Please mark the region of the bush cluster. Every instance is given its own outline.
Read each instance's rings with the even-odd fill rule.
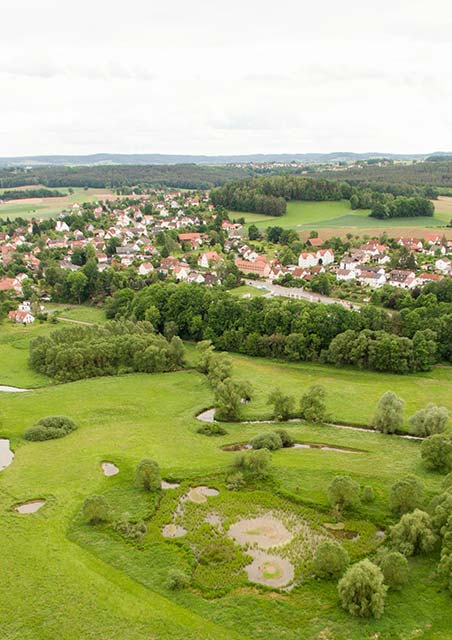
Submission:
[[[71,432],[77,429],[77,425],[70,419],[64,416],[48,416],[40,420],[34,425],[25,431],[24,438],[30,441],[43,441],[53,439],[61,438],[67,435]]]

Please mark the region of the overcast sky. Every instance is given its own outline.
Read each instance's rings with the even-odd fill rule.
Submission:
[[[78,154],[102,152],[203,154],[353,151],[415,152],[452,151],[452,0],[280,0],[271,3],[264,0],[175,0],[166,3],[155,0],[70,0],[0,0],[0,156],[42,154]]]

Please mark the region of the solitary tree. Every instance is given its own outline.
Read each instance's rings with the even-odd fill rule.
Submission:
[[[148,491],[154,491],[161,488],[161,480],[159,466],[155,461],[148,459],[143,459],[137,467],[135,475],[135,485]]]
[[[326,391],[321,385],[312,385],[301,398],[300,407],[300,413],[301,417],[310,422],[319,422],[325,419],[326,413],[326,403],[325,405]]]
[[[452,468],[452,437],[445,434],[436,434],[427,438],[422,442],[421,449],[421,456],[424,463],[428,468],[443,472],[449,472]]]
[[[402,427],[403,423],[403,413],[404,403],[393,391],[387,391],[381,398],[378,404],[376,413],[373,420],[373,426],[379,431],[390,434],[394,433]]]
[[[221,420],[237,421],[240,417],[241,409],[241,402],[243,390],[241,382],[228,378],[227,378],[218,383],[215,389],[215,398],[216,416]]]
[[[89,524],[96,524],[102,522],[107,521],[109,516],[109,506],[105,498],[101,495],[94,494],[86,498],[83,505],[83,516],[85,521]]]
[[[333,507],[341,510],[342,508],[353,507],[359,503],[359,494],[360,488],[358,483],[348,476],[335,476],[331,482],[327,490],[330,503]]]
[[[276,420],[283,421],[289,419],[294,409],[295,401],[293,397],[288,395],[283,394],[280,389],[276,389],[271,392],[266,403],[273,406],[273,416]]]
[[[411,417],[409,421],[409,429],[412,434],[425,437],[443,432],[446,426],[449,417],[448,410],[444,407],[440,407],[432,403],[430,403],[424,408],[420,410]]]
[[[409,512],[422,505],[424,498],[424,488],[421,482],[413,476],[407,476],[394,484],[391,489],[390,502],[391,509],[395,512],[401,514]]]
[[[337,541],[331,540],[327,540],[319,545],[314,555],[313,566],[315,574],[321,578],[337,578],[342,575],[349,562],[349,557],[347,552]]]
[[[392,546],[406,556],[416,555],[422,553],[427,553],[432,550],[435,544],[436,540],[432,527],[432,523],[430,517],[426,512],[417,509],[410,513],[404,514],[398,523],[390,529],[390,542]]]
[[[387,588],[384,583],[384,577],[379,567],[367,559],[357,563],[350,568],[339,582],[338,587],[338,591],[342,606],[345,609],[354,616],[380,618],[384,609]]]

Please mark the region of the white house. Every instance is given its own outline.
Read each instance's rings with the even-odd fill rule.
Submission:
[[[318,264],[318,258],[316,254],[314,253],[305,252],[300,254],[298,260],[298,266],[304,268],[309,268],[314,266]]]
[[[441,258],[435,261],[435,268],[442,272],[443,273],[452,273],[452,268],[451,261],[447,258]]]
[[[153,272],[154,270],[152,263],[148,262],[144,262],[142,263],[141,263],[138,269],[138,273],[141,275],[148,275],[148,274]]]
[[[330,249],[319,249],[315,254],[317,258],[319,264],[321,264],[325,266],[333,263],[334,261],[334,252]]]
[[[348,281],[352,280],[356,278],[356,271],[353,269],[338,269],[336,273],[336,276],[337,280],[342,281]]]
[[[18,309],[18,310],[9,312],[8,317],[14,322],[18,324],[29,324],[33,323],[35,319],[33,315],[28,311],[23,311]]]

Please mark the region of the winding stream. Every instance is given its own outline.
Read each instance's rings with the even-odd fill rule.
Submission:
[[[270,420],[248,420],[236,422],[232,424],[274,424],[281,425],[285,423],[301,423],[306,422],[300,418],[292,418],[284,421]],[[381,433],[373,428],[360,427],[351,425],[324,422],[325,425],[337,428],[347,429],[370,433]],[[211,423],[218,422],[215,418],[215,408],[210,408],[200,413],[195,417],[202,422]],[[390,434],[400,438],[422,441],[424,438],[407,434]],[[323,448],[327,448],[325,445]]]

